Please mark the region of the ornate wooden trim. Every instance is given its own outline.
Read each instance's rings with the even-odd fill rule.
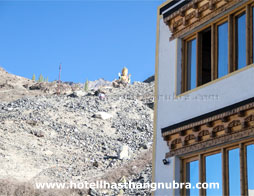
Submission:
[[[166,154],[166,158],[167,157],[184,154],[210,147],[222,144],[226,142],[231,141],[238,140],[248,136],[254,136],[254,104],[253,102],[238,107],[226,112],[212,116],[202,120],[185,125],[163,133],[162,135],[167,143],[170,151]]]
[[[224,12],[232,7],[241,1],[242,0],[192,0],[192,1],[173,13],[168,16],[164,18],[164,22],[168,25],[172,33],[172,37],[170,38],[171,40],[187,32],[204,23],[214,17]]]
[[[221,136],[211,140],[205,141],[188,146],[183,147],[175,150],[171,150],[170,152],[166,153],[166,158],[178,155],[181,155],[197,151],[220,145],[225,144],[229,142],[235,141],[247,138],[247,137],[252,138],[254,138],[254,127],[252,127],[249,129],[240,131],[233,134],[232,134]]]

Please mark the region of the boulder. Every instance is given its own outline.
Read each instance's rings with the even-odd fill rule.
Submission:
[[[114,116],[110,114],[105,112],[99,112],[95,113],[92,117],[100,119],[105,120],[109,119],[113,117]]]
[[[130,151],[129,146],[125,145],[124,144],[121,148],[120,152],[119,150],[119,156],[118,154],[119,159],[130,159]]]

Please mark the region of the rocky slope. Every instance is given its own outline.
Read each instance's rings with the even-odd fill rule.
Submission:
[[[39,83],[20,77],[9,74],[3,70],[0,70],[1,77],[0,84],[0,182],[0,195],[88,195],[115,195],[119,194],[130,195],[150,195],[149,190],[65,190],[55,192],[51,190],[45,191],[34,190],[34,182],[82,182],[87,181],[91,182],[104,179],[109,182],[117,182],[124,178],[131,181],[149,182],[151,178],[151,158],[153,107],[153,83],[135,82],[125,88],[114,88],[108,83],[103,87],[99,86],[105,94],[105,98],[99,96],[93,89],[86,93],[81,91],[82,86],[63,84],[60,96],[56,95],[57,83]]]

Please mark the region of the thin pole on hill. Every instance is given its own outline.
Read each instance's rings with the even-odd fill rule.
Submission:
[[[58,86],[57,94],[60,95],[61,91],[60,93],[60,89],[61,75],[61,64],[60,62],[59,69],[59,73]]]

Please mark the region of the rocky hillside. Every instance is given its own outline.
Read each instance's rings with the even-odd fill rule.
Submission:
[[[0,70],[0,177],[0,195],[88,195],[150,195],[149,190],[57,190],[40,191],[34,189],[34,182],[92,182],[103,179],[109,182],[118,182],[123,179],[132,181],[149,182],[151,178],[152,135],[153,105],[153,82],[149,83],[136,82],[126,87],[114,88],[108,83],[100,86],[93,84],[99,91],[91,89],[87,92],[82,91],[82,86],[73,84],[62,84],[61,95],[56,95],[57,83],[39,83],[20,77],[9,74],[3,70]]]

